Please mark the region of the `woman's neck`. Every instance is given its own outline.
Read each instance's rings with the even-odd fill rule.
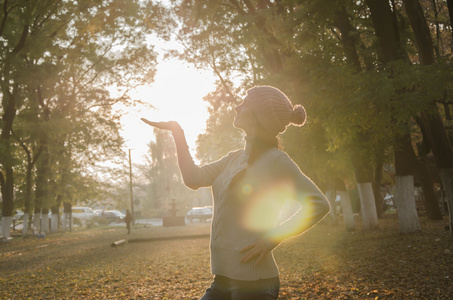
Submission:
[[[274,148],[279,148],[279,145],[278,140],[275,136],[274,140],[267,140],[259,138],[255,136],[254,137],[250,136],[246,136],[245,138],[246,144],[245,148],[245,152],[249,155],[248,164],[252,164],[259,156],[268,150]]]

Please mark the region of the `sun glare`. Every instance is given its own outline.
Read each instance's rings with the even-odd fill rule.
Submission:
[[[252,198],[247,200],[247,204],[242,217],[242,223],[245,228],[254,231],[265,231],[273,228],[285,202],[292,197],[294,188],[291,185],[285,182],[277,182],[270,185],[261,192],[255,194]],[[254,191],[247,184],[240,191],[246,196]]]
[[[142,117],[154,121],[167,121],[171,120],[178,121],[185,131],[190,150],[194,155],[195,143],[198,135],[203,132],[208,114],[206,104],[202,98],[210,92],[214,90],[214,84],[215,80],[208,71],[204,72],[191,68],[179,61],[170,60],[163,62],[158,65],[158,71],[154,82],[150,86],[138,88],[132,96],[154,106],[155,109],[132,111],[125,116],[122,121],[124,129],[123,135],[129,148],[134,150],[135,161],[142,159],[148,148],[147,146],[153,138],[152,128],[140,121]]]

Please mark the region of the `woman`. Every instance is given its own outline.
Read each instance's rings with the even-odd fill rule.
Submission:
[[[147,124],[163,129],[171,130],[176,144],[179,165],[184,182],[189,188],[196,189],[211,186],[214,202],[214,211],[211,232],[211,270],[214,275],[214,280],[201,300],[217,299],[255,299],[277,299],[280,286],[277,267],[271,251],[287,238],[303,233],[321,220],[330,211],[328,201],[314,183],[302,173],[298,167],[279,147],[278,135],[290,124],[301,126],[305,123],[305,109],[299,105],[293,106],[285,94],[276,88],[269,86],[257,86],[247,91],[247,95],[243,102],[235,108],[237,114],[233,125],[245,132],[245,148],[230,153],[217,161],[200,167],[195,165],[189,152],[183,131],[177,122],[153,122],[143,119]],[[290,218],[281,224],[276,224],[282,207],[286,200],[296,200],[303,206]]]

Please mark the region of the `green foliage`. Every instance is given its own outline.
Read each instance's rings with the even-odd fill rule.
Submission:
[[[44,163],[46,177],[41,184],[47,184],[52,188],[45,201],[53,203],[58,199],[74,203],[95,197],[96,193],[103,193],[100,182],[103,178],[97,178],[93,175],[102,170],[104,163],[124,157],[121,149],[123,141],[119,133],[120,125],[120,115],[113,105],[119,103],[129,106],[132,102],[126,93],[134,87],[151,82],[155,72],[156,56],[145,37],[152,32],[149,21],[146,26],[143,21],[152,7],[148,1],[103,0],[91,1],[63,1],[48,0],[44,1],[5,1],[0,17],[3,22],[0,31],[0,63],[2,67],[2,99],[3,113],[12,102],[18,114],[14,124],[15,138],[33,154],[43,146],[48,152],[48,162]],[[6,152],[0,162],[4,167],[9,158]],[[108,88],[114,85],[119,93],[111,95]],[[15,150],[12,157],[23,158],[22,154]],[[3,144],[14,145],[14,141],[2,139]],[[26,185],[34,184],[28,181]],[[3,132],[9,131],[4,127]]]
[[[211,93],[203,99],[209,103],[208,109],[209,115],[206,125],[206,132],[198,136],[197,143],[197,159],[202,163],[208,163],[219,159],[231,151],[243,147],[243,132],[233,127],[233,122],[236,114],[234,107],[239,104],[234,98],[229,95],[224,86],[218,84],[216,91]]]
[[[138,187],[140,188],[142,197],[140,200],[143,209],[142,214],[147,215],[157,214],[160,217],[169,215],[170,203],[174,198],[178,210],[177,215],[184,215],[185,211],[192,207],[198,197],[198,193],[188,189],[183,182],[180,173],[176,155],[176,149],[170,132],[154,128],[154,132],[155,140],[150,142],[148,155],[146,157],[146,164],[140,167],[140,172],[144,179],[144,183]]]
[[[285,146],[298,162],[307,165],[308,172],[321,182],[329,182],[329,174],[338,174],[348,178],[358,161],[373,173],[374,164],[394,146],[394,137],[418,128],[410,126],[421,112],[428,112],[434,102],[451,98],[451,63],[439,59],[435,65],[425,66],[419,64],[418,53],[410,27],[401,3],[396,2],[395,10],[405,61],[399,61],[383,66],[381,60],[381,46],[377,38],[366,1],[279,1],[275,2],[251,1],[193,1],[172,1],[175,15],[182,23],[177,34],[187,48],[179,56],[198,66],[211,68],[219,77],[219,82],[231,90],[231,81],[244,88],[257,84],[270,84],[281,88],[293,102],[303,104],[308,112],[308,125],[300,130],[289,130],[284,137]],[[218,150],[230,134],[224,127],[209,125],[222,116],[225,121],[218,124],[228,124],[235,113],[225,107],[212,105],[214,110],[206,133],[199,138],[199,156],[201,160],[210,161],[209,153],[226,153]],[[440,10],[436,21],[428,20],[432,28],[439,30],[432,35],[447,37],[451,32],[438,24],[438,20],[448,17],[442,3],[438,3]],[[352,61],[344,43],[347,37],[352,38],[357,64]],[[341,32],[338,13],[345,13],[348,32]],[[432,14],[432,5],[422,2],[425,11]],[[390,156],[385,156],[389,163],[394,159]]]

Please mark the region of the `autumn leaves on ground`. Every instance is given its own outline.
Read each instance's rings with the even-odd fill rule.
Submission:
[[[44,238],[15,238],[9,242],[0,244],[0,299],[198,299],[212,279],[209,269],[209,239],[205,236],[209,231],[209,223],[196,223],[181,227],[154,227],[148,228],[136,227],[131,235],[127,235],[125,228],[88,229],[69,233],[54,234]],[[422,220],[422,233],[403,235],[397,233],[398,224],[395,217],[387,216],[380,223],[380,230],[345,232],[341,224],[335,227],[325,221],[305,234],[285,242],[274,252],[280,268],[282,286],[279,299],[453,299],[453,244],[444,228],[447,223]],[[126,244],[112,248],[111,243],[122,239],[129,240]],[[196,238],[170,238],[196,234]]]

